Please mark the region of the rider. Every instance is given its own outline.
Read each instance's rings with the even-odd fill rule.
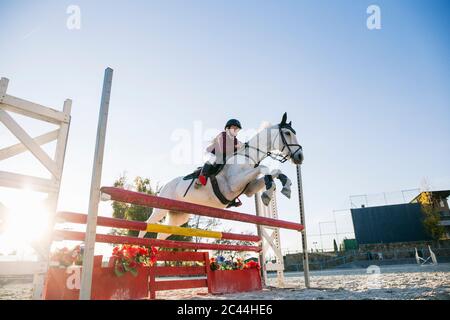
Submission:
[[[210,145],[206,149],[211,155],[210,159],[205,163],[202,169],[198,178],[195,183],[195,187],[198,188],[202,185],[206,185],[207,181],[207,178],[215,164],[224,164],[228,158],[230,156],[244,145],[244,144],[238,141],[237,137],[236,137],[240,129],[242,129],[241,123],[235,119],[230,119],[226,124],[224,130],[216,136]]]

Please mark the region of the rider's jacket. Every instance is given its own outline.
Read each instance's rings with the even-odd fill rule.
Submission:
[[[222,163],[220,164],[225,163],[225,160],[244,145],[241,142],[227,130],[225,130],[218,134],[207,148],[207,152],[213,153],[216,157],[216,164]]]

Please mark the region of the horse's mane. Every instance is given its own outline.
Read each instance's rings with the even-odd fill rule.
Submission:
[[[257,129],[257,133],[259,133],[265,129],[266,129],[272,126],[272,124],[268,121],[262,121],[260,125],[258,131]]]

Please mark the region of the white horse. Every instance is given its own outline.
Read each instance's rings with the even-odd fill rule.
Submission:
[[[208,178],[207,184],[198,189],[189,187],[193,184],[189,180],[185,180],[181,177],[176,177],[165,185],[161,190],[159,196],[217,208],[226,208],[230,202],[242,194],[250,197],[265,188],[261,196],[263,203],[268,205],[275,190],[274,178],[278,178],[281,182],[283,187],[281,193],[290,198],[290,187],[292,183],[279,169],[273,170],[269,173],[268,167],[258,164],[269,156],[281,162],[290,160],[295,164],[301,164],[303,160],[302,148],[298,143],[295,131],[291,126],[291,122],[287,123],[287,114],[284,113],[282,120],[279,124],[266,127],[247,142],[245,146],[228,158],[223,168],[215,177],[222,201],[217,196],[213,189],[212,182],[213,178]],[[165,217],[164,225],[180,226],[189,221],[191,214],[155,208],[146,223],[158,223]],[[165,240],[170,234],[159,233],[156,238]],[[144,237],[147,231],[140,231],[139,237]]]

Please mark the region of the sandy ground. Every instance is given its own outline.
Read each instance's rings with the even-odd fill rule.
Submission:
[[[223,299],[286,300],[329,300],[349,300],[371,299],[408,300],[423,299],[450,300],[450,264],[440,264],[436,266],[419,266],[415,265],[387,266],[376,269],[376,273],[368,274],[366,269],[332,270],[310,272],[311,289],[305,289],[302,273],[285,273],[285,283],[283,287],[278,286],[276,278],[271,277],[268,281],[268,285],[263,291],[247,293],[220,295],[213,296],[207,294],[206,288],[178,290],[157,293],[157,298],[173,300],[190,299]],[[0,299],[31,299],[32,285],[30,279],[22,280],[12,280],[0,279]]]

